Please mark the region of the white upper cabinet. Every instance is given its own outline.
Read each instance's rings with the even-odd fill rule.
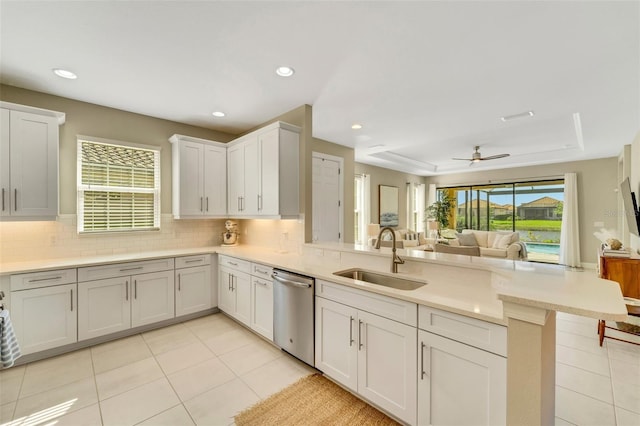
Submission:
[[[229,216],[245,217],[297,218],[299,210],[299,128],[282,122],[276,122],[231,142],[227,152],[228,158],[229,200]]]
[[[63,123],[66,116],[62,113],[3,102],[0,102],[1,111],[0,142],[0,220],[55,220],[58,214],[58,159],[59,125]]]
[[[225,145],[220,143],[176,134],[169,139],[172,144],[172,210],[175,218],[208,218],[225,216],[227,212],[227,178],[226,149]]]

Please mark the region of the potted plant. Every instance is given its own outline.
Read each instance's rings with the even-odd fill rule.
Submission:
[[[434,219],[438,224],[438,237],[441,237],[441,230],[448,228],[452,210],[454,208],[455,198],[451,197],[447,192],[441,192],[440,200],[435,202],[427,208],[427,217],[430,219]]]

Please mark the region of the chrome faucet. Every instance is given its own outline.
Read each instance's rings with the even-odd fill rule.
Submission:
[[[378,235],[375,247],[377,249],[379,249],[381,244],[381,237],[385,231],[390,231],[392,238],[392,254],[391,273],[398,273],[398,264],[403,264],[406,262],[396,254],[396,238],[395,233],[393,229],[389,227],[383,227],[380,231],[379,235]]]

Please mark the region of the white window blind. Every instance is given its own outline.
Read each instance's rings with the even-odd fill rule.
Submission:
[[[160,151],[152,147],[129,146],[78,137],[78,166],[77,170],[78,196],[77,210],[78,214],[78,232],[97,232],[151,230],[158,230],[160,225]]]

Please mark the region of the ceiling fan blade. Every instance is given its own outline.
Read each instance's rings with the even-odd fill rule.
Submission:
[[[481,158],[481,160],[491,160],[495,159],[504,158],[510,156],[510,154],[497,154],[499,155],[495,155]]]
[[[472,159],[466,158],[452,158],[452,160],[457,160],[468,161],[472,161]]]

